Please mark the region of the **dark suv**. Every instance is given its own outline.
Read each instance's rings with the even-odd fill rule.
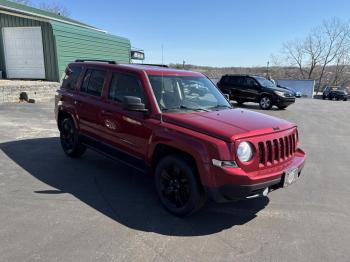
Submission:
[[[268,80],[263,77],[258,76],[242,75],[223,75],[218,84],[218,86],[223,93],[228,94],[231,100],[235,100],[238,104],[242,104],[245,102],[254,102],[259,103],[260,107],[265,110],[270,109],[274,104],[280,109],[284,109],[295,102],[295,97],[292,91],[281,88],[276,87],[272,82]]]
[[[322,98],[325,100],[326,98],[330,100],[334,100],[332,99],[347,101],[348,98],[348,94],[345,88],[338,86],[326,86],[324,89]]]
[[[286,121],[247,110],[233,108],[216,87],[208,78],[199,73],[152,66],[95,62],[80,61],[69,64],[62,85],[56,96],[55,110],[62,148],[69,157],[81,157],[87,148],[95,150],[145,173],[152,174],[161,203],[173,214],[182,216],[193,212],[202,206],[207,196],[219,202],[265,196],[273,190],[291,185],[297,180],[304,165],[305,154],[299,147],[299,138],[296,125]]]

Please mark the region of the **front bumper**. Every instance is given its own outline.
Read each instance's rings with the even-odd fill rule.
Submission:
[[[298,177],[300,177],[305,161],[305,153],[299,149],[294,158],[281,166],[254,172],[254,174],[244,174],[241,169],[237,168],[236,169],[232,168],[229,170],[222,169],[222,172],[216,172],[217,186],[206,187],[206,190],[210,198],[216,202],[226,202],[249,198],[263,195],[263,192],[267,187],[269,192],[283,187],[284,179],[284,172],[293,168],[298,168]]]
[[[295,103],[295,97],[277,97],[275,101],[275,105],[278,106],[288,106],[294,103]]]

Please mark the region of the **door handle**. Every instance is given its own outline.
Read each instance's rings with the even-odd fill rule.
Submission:
[[[77,105],[81,105],[82,103],[80,101],[74,100],[74,104]]]

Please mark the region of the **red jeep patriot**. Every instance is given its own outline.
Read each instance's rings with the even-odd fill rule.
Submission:
[[[56,96],[56,104],[55,111],[63,150],[69,157],[80,157],[88,147],[142,171],[154,174],[155,185],[161,202],[167,210],[176,215],[183,216],[198,210],[205,201],[207,196],[219,202],[265,196],[271,191],[294,183],[300,175],[305,159],[305,153],[300,149],[297,126],[289,122],[262,114],[238,108],[233,108],[223,95],[208,78],[199,73],[165,68],[160,66],[121,64],[110,61],[79,60],[68,65],[61,89]]]

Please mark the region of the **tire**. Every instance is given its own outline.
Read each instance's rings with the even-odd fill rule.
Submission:
[[[325,100],[326,98],[326,96],[323,96],[322,99]]]
[[[344,98],[343,101],[347,101],[347,98]]]
[[[282,110],[286,109],[288,107],[286,106],[278,106],[279,109]]]
[[[60,126],[60,139],[62,148],[66,155],[73,158],[77,158],[82,156],[85,152],[86,148],[79,140],[78,132],[77,131],[74,123],[72,119],[70,118],[66,118],[61,121]]]
[[[272,108],[272,101],[271,97],[264,95],[266,96],[263,96],[261,97],[259,102],[260,108],[264,110],[268,110]]]
[[[185,158],[178,155],[172,155],[162,158],[156,168],[154,178],[157,192],[161,202],[168,211],[173,214],[180,217],[187,216],[197,211],[204,204],[205,194],[199,183],[197,176],[197,172],[194,168]]]

